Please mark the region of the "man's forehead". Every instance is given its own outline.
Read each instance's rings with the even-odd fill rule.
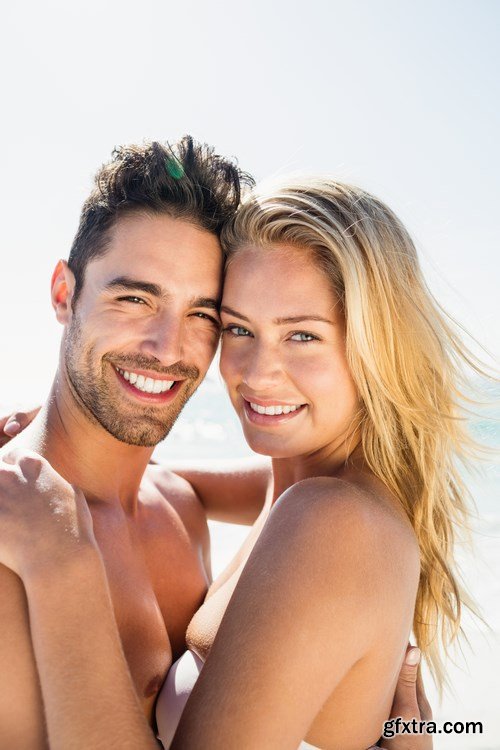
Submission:
[[[163,215],[154,216],[142,214],[122,217],[110,231],[110,235],[103,254],[92,260],[88,264],[100,286],[107,284],[115,277],[126,277],[150,283],[171,286],[168,281],[176,282],[185,281],[208,286],[219,285],[222,262],[222,253],[219,241],[215,235],[188,222]]]
[[[196,249],[210,247],[217,252],[222,253],[220,243],[217,236],[201,226],[193,220],[173,216],[167,213],[155,213],[139,209],[116,218],[108,233],[108,247],[120,249],[124,247],[132,246],[136,249],[146,249],[157,246],[162,247],[188,247]]]

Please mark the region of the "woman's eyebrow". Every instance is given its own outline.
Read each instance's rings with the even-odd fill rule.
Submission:
[[[273,320],[273,323],[280,325],[303,322],[306,321],[315,321],[327,323],[334,326],[334,322],[320,316],[311,314],[306,314],[302,315],[282,318],[277,318]]]
[[[315,321],[327,323],[334,326],[336,324],[331,320],[326,319],[320,316],[311,314],[303,314],[303,315],[275,318],[272,323],[279,325],[282,325],[307,321]],[[221,305],[221,312],[225,312],[244,321],[250,322],[249,318],[242,314],[225,305]]]
[[[220,311],[222,312],[226,312],[226,313],[245,321],[250,322],[250,319],[242,314],[225,305],[221,305],[220,307]]]

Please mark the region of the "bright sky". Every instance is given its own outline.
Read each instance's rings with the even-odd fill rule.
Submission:
[[[43,3],[11,3],[3,12],[0,60],[4,74],[1,94],[2,120],[2,288],[1,305],[3,365],[0,401],[44,397],[53,374],[59,337],[48,296],[50,274],[58,257],[67,257],[82,202],[90,188],[92,175],[116,144],[151,138],[172,140],[187,132],[214,145],[220,153],[239,157],[240,165],[260,177],[297,170],[328,172],[372,190],[398,211],[417,241],[429,281],[442,303],[500,358],[499,294],[500,264],[496,233],[499,201],[499,4],[493,0],[421,0],[323,1],[274,0],[187,2],[76,0],[72,3],[47,0]]]

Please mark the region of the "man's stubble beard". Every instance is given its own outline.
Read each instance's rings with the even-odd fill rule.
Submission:
[[[143,447],[154,447],[168,435],[184,406],[200,384],[199,370],[195,367],[178,364],[170,368],[170,376],[187,378],[183,390],[169,407],[138,405],[135,410],[131,405],[128,415],[123,407],[127,402],[125,396],[120,396],[118,382],[115,393],[105,376],[106,369],[113,366],[105,356],[101,363],[101,375],[97,377],[92,365],[94,353],[92,345],[85,351],[81,324],[75,314],[67,332],[64,347],[64,360],[68,378],[78,404],[93,423],[102,426],[107,432],[120,441],[131,445]],[[134,364],[138,369],[152,369],[166,375],[157,365],[153,366],[151,361],[140,357],[120,356],[117,352],[116,357],[121,366]]]

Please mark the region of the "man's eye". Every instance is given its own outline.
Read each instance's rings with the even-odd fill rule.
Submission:
[[[220,327],[220,323],[215,317],[203,312],[200,311],[198,312],[193,313],[193,317],[195,317],[203,320],[207,320],[212,323],[219,328]]]
[[[118,298],[118,301],[123,301],[130,302],[134,304],[146,304],[144,300],[142,298],[135,296],[126,296]]]
[[[312,334],[305,332],[296,332],[289,338],[294,341],[304,342],[308,342],[320,339]]]
[[[223,333],[227,333],[232,336],[239,337],[249,336],[251,335],[249,331],[243,327],[239,326],[231,325],[223,328]]]

